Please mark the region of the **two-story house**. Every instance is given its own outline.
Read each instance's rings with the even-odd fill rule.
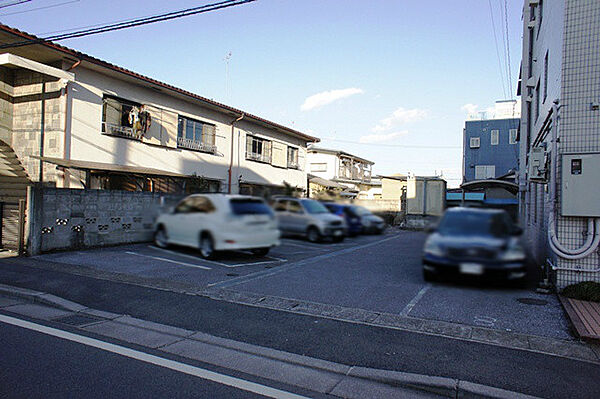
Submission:
[[[308,142],[318,142],[317,138],[110,63],[52,42],[44,42],[36,37],[7,26],[0,25],[0,149],[8,161],[2,164],[0,185],[5,184],[0,201],[12,201],[24,195],[24,189],[19,184],[39,182],[58,187],[112,189],[187,193],[195,191],[204,191],[258,194],[273,194],[283,190],[284,182],[306,189],[305,161]]]
[[[307,163],[308,165],[308,173],[317,177],[329,180],[347,187],[347,192],[363,198],[372,198],[377,195],[381,196],[381,180],[372,178],[372,168],[374,162],[343,151],[322,148],[312,145],[308,147]]]

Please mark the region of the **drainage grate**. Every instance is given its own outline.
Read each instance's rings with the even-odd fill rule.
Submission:
[[[78,315],[70,315],[53,320],[61,323],[70,325],[75,326],[81,326],[97,322],[102,320],[86,316]]]
[[[226,276],[229,276],[236,277],[240,275],[237,273],[227,273]]]
[[[548,301],[543,300],[539,299],[531,298],[517,298],[517,301],[524,304],[531,305],[536,305],[540,306],[548,304]]]

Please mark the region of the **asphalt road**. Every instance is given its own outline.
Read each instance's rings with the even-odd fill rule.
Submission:
[[[585,398],[600,397],[600,366],[558,357],[441,337],[355,324],[227,303],[210,299],[100,280],[21,266],[0,266],[0,281],[7,284],[49,292],[93,308],[119,313],[129,314],[135,317],[263,346],[346,364],[456,378],[549,398]]]
[[[11,398],[148,398],[187,398],[191,397],[204,398],[262,398],[263,396],[252,393],[123,356],[8,324],[0,322],[0,344],[2,351],[0,358],[0,397]]]

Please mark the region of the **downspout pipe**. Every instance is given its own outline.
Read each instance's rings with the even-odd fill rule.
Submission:
[[[228,172],[228,193],[231,194],[232,190],[231,191],[232,177],[232,171],[234,159],[234,128],[236,123],[242,120],[245,116],[245,114],[241,114],[238,118],[231,122],[231,137],[230,158],[230,162]]]
[[[45,128],[45,110],[46,88],[46,81],[44,76],[42,76],[41,106],[40,127],[40,138],[39,155],[40,159],[39,168],[39,182],[42,183],[43,181],[43,168],[44,164],[42,159],[44,155]]]

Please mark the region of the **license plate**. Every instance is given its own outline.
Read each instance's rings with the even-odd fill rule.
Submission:
[[[334,236],[340,236],[342,235],[342,231],[340,230],[335,230],[333,233]]]
[[[473,274],[478,275],[483,274],[483,265],[476,263],[461,263],[459,267],[460,272],[466,274]]]

